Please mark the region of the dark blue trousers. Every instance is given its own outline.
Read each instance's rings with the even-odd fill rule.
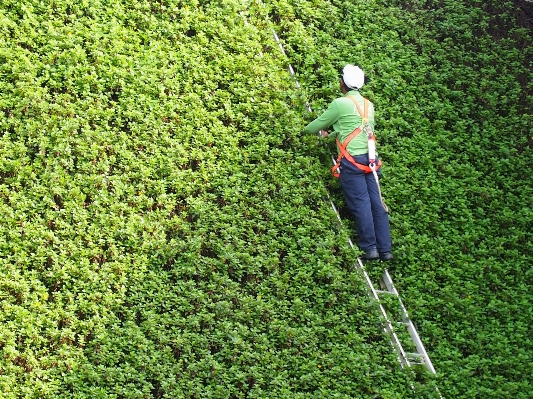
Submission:
[[[379,252],[390,252],[392,247],[389,220],[388,215],[381,203],[378,187],[373,173],[366,174],[344,158],[341,160],[340,175],[340,184],[344,194],[345,201],[349,211],[355,219],[358,237],[358,245],[360,249],[366,250],[376,246]],[[356,162],[368,165],[368,155],[353,156]]]

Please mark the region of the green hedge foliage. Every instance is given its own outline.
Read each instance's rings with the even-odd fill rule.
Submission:
[[[511,1],[440,1],[331,1],[317,2],[275,1],[271,11],[311,104],[320,112],[338,92],[338,74],[344,63],[360,64],[371,79],[363,91],[375,101],[378,112],[378,139],[385,164],[382,185],[390,207],[396,258],[393,274],[436,366],[443,396],[457,398],[532,398],[533,344],[530,333],[533,317],[531,286],[533,276],[531,231],[533,226],[532,202],[533,95],[533,52],[531,30],[517,25],[516,8]]]
[[[0,391],[3,398],[231,398],[413,397],[409,376],[401,372],[359,276],[351,269],[356,255],[345,247],[346,233],[335,229],[335,217],[325,201],[324,168],[311,153],[320,147],[316,138],[302,139],[301,101],[270,32],[263,9],[229,0],[215,3],[192,1],[135,2],[7,1],[0,7],[0,101],[1,123],[0,156],[1,257],[0,276]]]
[[[355,255],[346,245],[347,229],[339,229],[325,197],[328,190],[340,202],[339,186],[328,176],[327,153],[318,137],[302,137],[301,130],[311,116],[306,114],[303,103],[308,100],[318,114],[338,92],[338,70],[345,62],[359,63],[373,80],[364,89],[378,107],[378,138],[385,163],[383,187],[390,209],[396,257],[392,272],[435,364],[443,397],[532,398],[531,286],[531,168],[532,117],[530,32],[515,26],[512,2],[488,1],[284,1],[245,2],[235,1],[21,1],[5,0],[0,7],[0,296],[0,393],[5,398],[397,398],[435,396],[435,392],[412,391],[413,378],[400,370],[360,278],[351,268]],[[270,22],[282,37],[289,59],[282,56],[272,38]],[[297,91],[285,68],[290,60],[304,89]]]

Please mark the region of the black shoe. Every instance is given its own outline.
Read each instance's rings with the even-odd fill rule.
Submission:
[[[365,252],[364,255],[360,258],[363,260],[376,260],[380,258],[380,256],[376,248],[374,247],[363,251]]]
[[[389,261],[393,259],[393,256],[391,252],[381,252],[383,253],[379,253],[379,258],[382,262]]]

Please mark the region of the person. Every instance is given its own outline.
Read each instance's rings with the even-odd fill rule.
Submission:
[[[358,247],[365,253],[360,257],[364,260],[375,260],[388,261],[393,259],[389,219],[387,210],[382,200],[377,176],[380,172],[379,168],[375,174],[369,166],[368,135],[362,130],[364,113],[372,132],[374,127],[374,105],[362,96],[359,91],[364,85],[365,77],[364,72],[357,66],[348,64],[343,68],[343,72],[340,78],[340,89],[344,96],[334,99],[325,111],[305,127],[305,132],[311,134],[319,134],[323,137],[328,137],[327,127],[333,126],[333,131],[328,135],[337,139],[337,145],[346,145],[345,149],[350,156],[342,156],[338,169],[340,185],[342,189],[347,207],[356,222],[356,230],[358,237]],[[376,153],[376,160],[374,165],[379,165],[379,158]],[[345,141],[352,133],[352,138],[346,143]]]

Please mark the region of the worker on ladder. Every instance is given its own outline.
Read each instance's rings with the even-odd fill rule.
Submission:
[[[306,126],[305,131],[312,134],[320,133],[321,137],[328,137],[325,129],[332,125],[334,131],[328,136],[336,138],[339,154],[336,165],[332,169],[333,174],[338,177],[344,194],[346,205],[355,219],[358,238],[358,246],[364,253],[360,259],[388,261],[392,259],[390,227],[387,208],[382,199],[379,183],[379,177],[381,163],[375,152],[375,137],[373,133],[374,121],[374,109],[373,104],[362,96],[359,92],[364,83],[365,77],[364,73],[358,66],[346,65],[340,79],[340,86],[343,96],[332,101],[326,111]]]

